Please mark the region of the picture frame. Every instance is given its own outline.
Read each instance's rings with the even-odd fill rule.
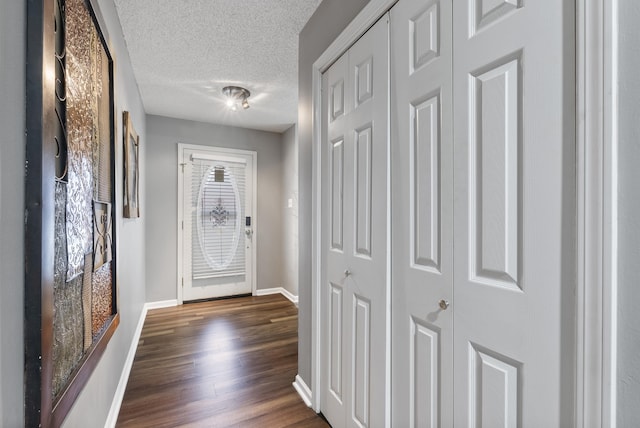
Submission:
[[[117,281],[115,186],[115,143],[114,62],[103,30],[104,22],[94,0],[31,0],[27,4],[26,135],[26,139],[24,280],[24,427],[60,427],[97,366],[120,322]]]
[[[123,111],[124,151],[124,189],[123,216],[126,218],[138,218],[140,215],[139,192],[139,149],[140,139],[134,128],[130,113],[127,111]]]

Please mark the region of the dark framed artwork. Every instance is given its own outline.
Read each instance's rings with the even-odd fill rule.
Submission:
[[[24,322],[25,364],[25,426],[59,427],[94,370],[119,322],[116,280],[115,228],[115,131],[113,61],[99,24],[101,20],[89,0],[28,0],[27,5],[27,124],[25,219],[25,318]]]
[[[124,217],[129,218],[136,218],[140,217],[139,197],[139,138],[133,126],[130,113],[126,111],[123,112],[124,148],[124,190],[123,213]]]

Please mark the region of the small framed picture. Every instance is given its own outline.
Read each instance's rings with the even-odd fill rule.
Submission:
[[[133,126],[130,113],[125,110],[123,114],[124,144],[124,192],[123,215],[126,218],[137,218],[140,216],[139,195],[139,138]]]

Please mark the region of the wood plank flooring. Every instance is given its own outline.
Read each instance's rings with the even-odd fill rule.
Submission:
[[[260,297],[248,297],[189,304],[172,308],[153,310],[148,313],[140,340],[117,423],[117,427],[309,427],[329,427],[327,423],[304,404],[292,385],[297,371],[297,308],[280,294]]]

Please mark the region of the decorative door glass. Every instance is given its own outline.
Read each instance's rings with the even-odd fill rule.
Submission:
[[[213,278],[245,275],[245,239],[244,228],[245,198],[245,164],[227,161],[194,161],[192,176],[192,222],[195,226],[192,230],[192,277],[193,281]]]

